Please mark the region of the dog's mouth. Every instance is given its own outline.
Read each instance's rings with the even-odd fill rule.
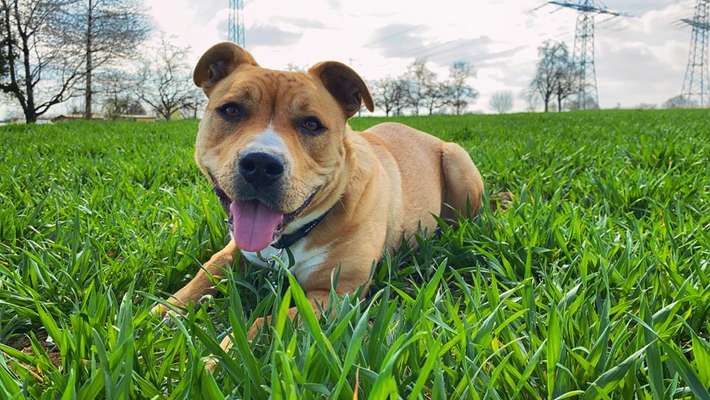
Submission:
[[[318,188],[310,194],[299,208],[289,214],[274,209],[257,200],[232,200],[217,184],[213,179],[213,189],[228,215],[232,233],[238,247],[243,250],[251,252],[261,251],[279,238],[289,223],[301,214],[310,204],[318,191]]]

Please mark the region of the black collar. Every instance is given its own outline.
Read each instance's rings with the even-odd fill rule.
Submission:
[[[278,249],[284,249],[290,247],[298,241],[306,236],[320,223],[325,219],[330,210],[329,210],[317,218],[310,222],[306,224],[294,232],[290,234],[285,234],[281,236],[277,242],[272,244],[271,247]]]

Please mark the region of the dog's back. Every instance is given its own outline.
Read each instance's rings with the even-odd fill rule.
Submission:
[[[431,135],[399,123],[381,123],[367,130],[363,135],[371,144],[386,148],[388,152],[395,160],[400,178],[402,195],[402,227],[405,235],[414,233],[420,225],[431,232],[436,224],[433,215],[440,215],[446,218],[454,218],[456,213],[466,214],[469,202],[473,213],[479,208],[483,191],[483,183],[479,172],[467,152],[457,144],[445,142]]]

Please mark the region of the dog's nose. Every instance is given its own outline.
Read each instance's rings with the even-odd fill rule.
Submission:
[[[243,178],[255,188],[265,187],[277,181],[284,174],[284,165],[282,160],[270,154],[262,152],[255,152],[242,156],[239,161],[239,171]]]

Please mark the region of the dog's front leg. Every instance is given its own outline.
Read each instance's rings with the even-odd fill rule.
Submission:
[[[237,247],[233,239],[226,247],[213,255],[208,262],[202,265],[194,278],[187,284],[168,299],[168,303],[181,307],[183,307],[198,300],[206,294],[212,293],[216,290],[212,283],[212,279],[220,279],[224,274],[224,268],[232,264]],[[152,309],[153,314],[164,315],[168,310],[167,306],[163,304],[159,304]]]

